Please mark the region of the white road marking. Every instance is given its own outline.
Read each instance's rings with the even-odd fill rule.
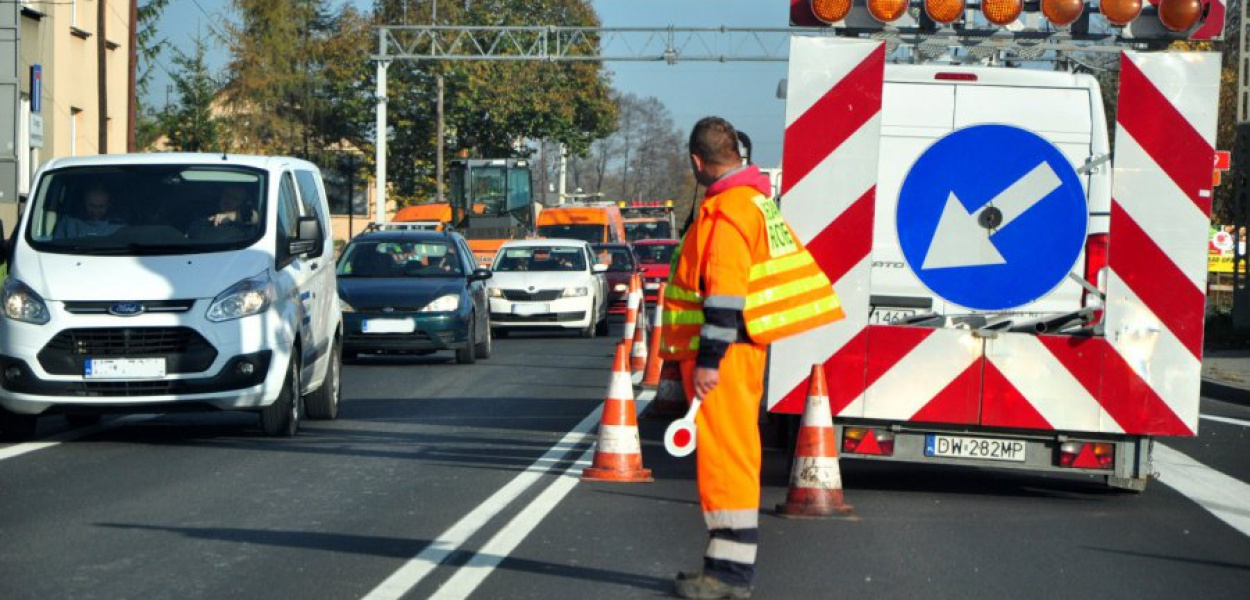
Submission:
[[[479,550],[446,582],[432,595],[432,599],[444,600],[463,599],[471,595],[505,558],[522,542],[580,481],[580,473],[583,468],[590,466],[595,448],[591,447],[587,450],[540,494]],[[654,391],[643,391],[636,400],[636,411],[641,413],[654,396]]]
[[[16,444],[7,448],[0,448],[0,460],[12,458],[36,451],[54,447],[62,443],[79,439],[127,424],[139,422],[152,419],[158,416],[154,414],[143,414],[139,415],[130,415],[104,422],[96,425],[64,432],[42,440]]]
[[[1208,420],[1218,422],[1246,427],[1250,427],[1250,421],[1211,415],[1200,415],[1200,419]]]
[[[541,478],[552,470],[551,466],[567,455],[576,444],[584,442],[601,420],[602,404],[566,434],[564,438],[497,492],[452,526],[365,596],[363,600],[394,600],[402,597],[414,588],[438,566],[454,553],[468,540]],[[637,402],[640,411],[645,402]]]
[[[1246,535],[1250,537],[1250,485],[1213,469],[1196,461],[1189,456],[1157,442],[1154,446],[1153,459],[1154,468],[1159,472],[1159,481],[1186,496],[1222,520]]]

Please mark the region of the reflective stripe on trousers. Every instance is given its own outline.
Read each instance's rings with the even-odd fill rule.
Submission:
[[[760,399],[762,395],[766,348],[751,344],[736,343],[731,345],[720,365],[718,386],[704,401],[696,417],[698,429],[697,465],[700,500],[710,537],[704,560],[704,572],[729,584],[750,586],[753,577],[757,543],[760,490],[761,448],[758,423]],[[693,393],[694,360],[681,361],[683,381],[688,394]]]

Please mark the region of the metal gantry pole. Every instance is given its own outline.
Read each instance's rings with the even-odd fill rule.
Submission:
[[[375,160],[376,166],[375,223],[382,224],[385,220],[385,213],[387,181],[387,72],[390,64],[390,60],[378,60],[377,65],[377,75]]]
[[[1232,322],[1236,331],[1250,331],[1250,286],[1246,286],[1246,277],[1243,271],[1249,261],[1242,248],[1248,242],[1241,233],[1241,228],[1250,225],[1250,20],[1247,0],[1240,0],[1239,42],[1237,68],[1238,78],[1236,131],[1230,177],[1234,186],[1234,245]]]

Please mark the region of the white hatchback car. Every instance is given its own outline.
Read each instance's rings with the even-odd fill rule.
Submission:
[[[490,323],[496,337],[505,335],[508,329],[535,329],[550,328],[579,330],[583,337],[608,334],[606,265],[599,264],[587,243],[579,240],[558,239],[508,241],[500,248],[492,266],[493,276],[489,281]]]

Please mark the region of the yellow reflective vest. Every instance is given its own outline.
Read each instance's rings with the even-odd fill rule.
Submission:
[[[696,357],[704,315],[704,300],[708,295],[743,297],[743,320],[751,342],[762,345],[844,318],[844,312],[830,281],[781,216],[776,203],[752,187],[738,186],[705,199],[694,223],[686,233],[666,289],[661,326],[661,357],[670,360],[687,360]],[[733,228],[746,243],[746,255],[742,255],[742,244],[732,235],[718,235],[719,228]],[[716,289],[706,289],[709,281]]]

